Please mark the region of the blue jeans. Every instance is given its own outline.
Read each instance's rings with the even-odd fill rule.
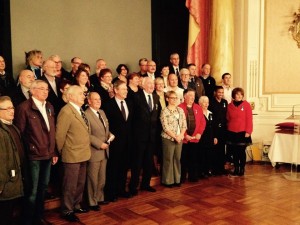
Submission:
[[[33,160],[28,162],[29,168],[31,185],[29,193],[25,196],[26,200],[25,201],[25,215],[24,213],[26,223],[24,224],[32,224],[33,219],[39,219],[43,218],[44,205],[44,201],[45,193],[47,190],[50,177],[51,164],[52,160],[50,159],[48,160]]]

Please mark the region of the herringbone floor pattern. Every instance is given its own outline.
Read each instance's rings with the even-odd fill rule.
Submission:
[[[244,177],[219,176],[201,180],[197,183],[192,183],[186,182],[181,187],[171,188],[167,188],[159,185],[155,186],[157,190],[157,193],[140,192],[138,196],[128,199],[121,199],[116,202],[102,207],[100,212],[90,212],[86,214],[78,215],[82,223],[88,225],[113,225],[117,224],[140,225],[153,225],[157,224],[170,225],[207,224],[214,225],[237,224],[242,225],[247,224],[271,225],[278,224],[282,225],[295,224],[300,224],[300,182],[292,181],[285,179],[282,174],[289,171],[289,166],[282,166],[276,170],[269,164],[260,165],[248,164],[246,167],[246,172]],[[57,210],[53,210],[46,213],[46,218],[50,221],[57,225],[65,225],[69,223],[61,219]]]

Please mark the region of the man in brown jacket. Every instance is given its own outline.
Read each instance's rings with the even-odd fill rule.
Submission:
[[[30,91],[32,95],[30,98],[19,105],[16,111],[15,124],[19,129],[24,139],[27,157],[29,160],[28,164],[30,172],[31,188],[28,194],[25,193],[25,199],[26,199],[24,224],[52,224],[43,218],[44,205],[44,200],[46,189],[47,191],[50,175],[51,163],[55,164],[58,158],[55,153],[55,127],[54,110],[52,105],[46,101],[49,90],[48,84],[44,81],[40,80],[34,80],[30,88]]]
[[[81,208],[80,203],[82,199],[82,195],[84,188],[86,177],[86,165],[91,156],[90,141],[90,133],[89,135],[90,127],[89,122],[81,108],[84,103],[85,96],[84,96],[82,88],[76,85],[70,86],[67,91],[67,96],[68,104],[62,108],[58,116],[57,123],[56,142],[58,151],[62,157],[63,174],[62,195],[62,204],[61,202],[62,217],[68,221],[73,222],[79,221],[79,219],[74,213],[84,213],[88,210]]]

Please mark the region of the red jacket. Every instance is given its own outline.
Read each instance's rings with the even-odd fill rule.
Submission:
[[[195,129],[192,136],[196,136],[196,134],[200,134],[202,135],[206,125],[206,121],[203,114],[202,108],[197,104],[193,103],[193,104],[192,108],[195,116]],[[184,102],[177,106],[183,109],[186,116],[187,118],[188,113],[187,108],[187,104]],[[197,143],[200,141],[196,139],[192,139],[194,140],[190,140],[190,142]],[[183,143],[187,143],[189,142],[185,139],[184,138]],[[185,133],[185,137],[187,135],[186,131]]]
[[[238,107],[235,106],[232,101],[228,106],[227,111],[227,128],[229,131],[236,132],[241,132],[245,131],[247,133],[251,134],[253,130],[253,123],[252,110],[250,105],[247,101],[243,101]]]

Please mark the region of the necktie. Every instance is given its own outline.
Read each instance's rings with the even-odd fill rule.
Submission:
[[[125,109],[123,103],[124,105],[124,101],[121,101],[121,110],[124,120],[126,120],[126,114]]]
[[[177,67],[176,70],[176,74],[179,78],[179,71]]]
[[[151,97],[152,96],[148,95],[148,106],[151,113],[152,110],[152,102]]]
[[[99,111],[97,111],[97,113],[101,122],[106,129],[106,125]]]
[[[80,108],[81,115],[83,119],[87,126],[88,128],[89,126],[88,120],[83,110]]]

